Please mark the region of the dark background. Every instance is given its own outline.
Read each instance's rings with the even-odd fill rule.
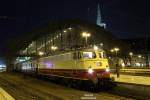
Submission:
[[[0,3],[0,38],[1,36],[0,42],[1,46],[0,51],[4,51],[9,47],[6,47],[6,44],[11,40],[15,39],[20,36],[24,33],[29,31],[39,26],[43,25],[49,21],[55,21],[67,19],[78,18],[82,19],[87,20],[93,23],[96,23],[97,5],[100,4],[101,11],[102,15],[102,19],[107,25],[107,30],[111,31],[113,34],[120,38],[130,38],[145,37],[149,37],[150,35],[149,31],[150,27],[150,12],[149,10],[150,8],[148,0],[5,0],[1,0]]]

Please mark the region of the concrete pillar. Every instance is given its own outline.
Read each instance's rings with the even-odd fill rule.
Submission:
[[[13,59],[11,58],[6,58],[6,71],[9,72],[13,71],[14,66],[13,63]]]

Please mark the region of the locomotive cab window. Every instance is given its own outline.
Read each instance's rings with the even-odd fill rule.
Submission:
[[[95,52],[83,52],[83,58],[92,59],[92,58],[96,58],[96,56]]]
[[[105,52],[99,52],[99,58],[106,58],[106,56]]]

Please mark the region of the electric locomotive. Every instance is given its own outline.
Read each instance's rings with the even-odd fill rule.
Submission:
[[[91,84],[97,88],[97,86],[104,86],[104,84],[107,88],[107,85],[111,85],[111,84],[113,81],[111,77],[108,61],[108,60],[106,57],[105,51],[103,50],[97,49],[99,50],[89,49],[82,49],[80,50],[75,50],[67,52],[62,53],[58,53],[50,56],[44,57],[42,57],[35,59],[23,62],[18,66],[21,71],[25,73],[35,74],[35,73],[39,75],[47,76],[51,78],[59,78],[63,79],[70,80],[69,83],[67,84],[71,84],[70,82],[76,82],[85,83],[86,85]]]

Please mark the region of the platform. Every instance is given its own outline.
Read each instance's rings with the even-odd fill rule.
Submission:
[[[15,100],[12,96],[8,94],[5,90],[0,87],[0,100]]]
[[[150,77],[148,76],[142,76],[128,75],[120,74],[120,76],[118,79],[116,74],[112,74],[112,75],[115,79],[116,83],[117,82],[130,83],[144,85],[149,85],[150,87]]]

